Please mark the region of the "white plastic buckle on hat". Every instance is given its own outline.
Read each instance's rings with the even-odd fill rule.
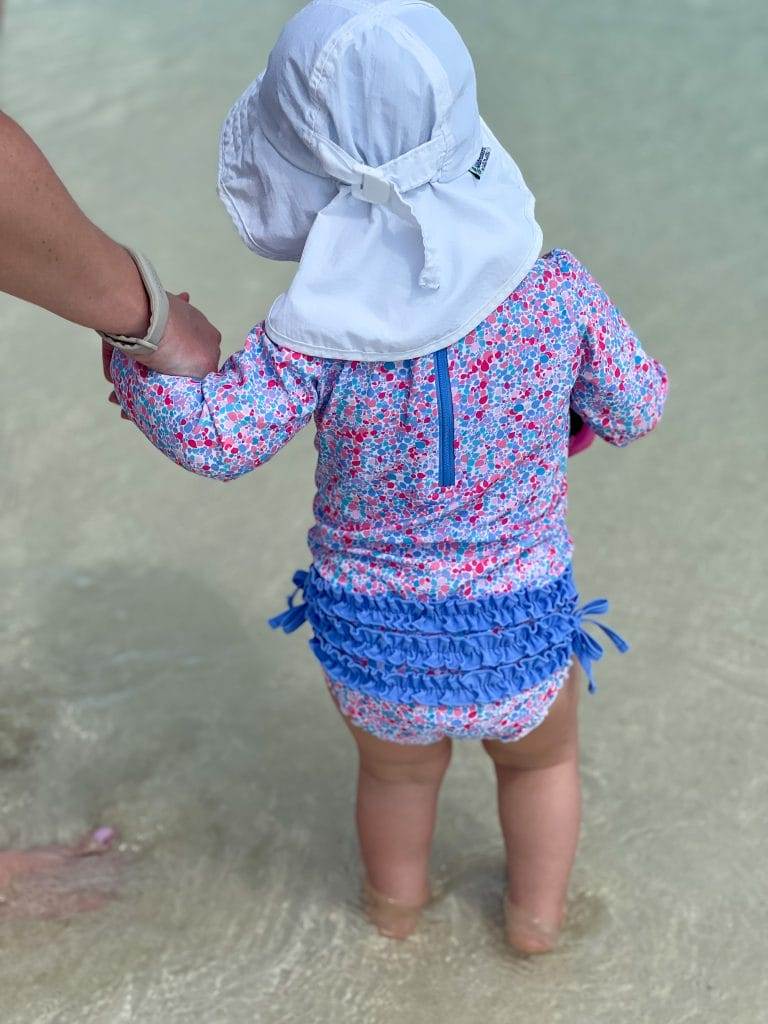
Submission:
[[[382,176],[376,174],[370,167],[361,171],[362,180],[359,188],[352,188],[351,192],[355,197],[371,203],[384,205],[388,203],[392,192],[392,183]]]
[[[419,287],[437,290],[440,286],[437,248],[428,237],[423,225],[403,193],[413,190],[433,180],[438,176],[445,149],[445,142],[442,134],[378,167],[373,167],[355,160],[337,144],[307,128],[305,138],[328,175],[337,181],[340,194],[347,194],[359,200],[386,207],[393,213],[417,229],[421,238],[424,262],[419,278]]]

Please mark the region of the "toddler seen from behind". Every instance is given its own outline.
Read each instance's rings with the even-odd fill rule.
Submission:
[[[263,72],[236,103],[221,132],[220,193],[246,245],[263,256],[300,261],[293,281],[220,370],[200,380],[156,374],[115,350],[110,368],[122,410],[161,451],[188,471],[229,481],[264,464],[310,421],[315,421],[317,458],[309,569],[295,571],[289,606],[270,623],[291,632],[308,619],[326,687],[357,745],[359,762],[356,816],[368,913],[383,934],[404,939],[430,899],[429,858],[440,787],[455,740],[480,740],[493,761],[507,859],[506,922],[508,941],[522,954],[553,949],[565,920],[568,882],[577,846],[581,807],[577,713],[581,672],[595,692],[593,665],[603,650],[585,626],[599,626],[621,651],[627,643],[595,617],[608,609],[604,599],[581,603],[572,572],[573,543],[566,524],[567,470],[571,416],[614,446],[623,447],[654,429],[668,393],[665,368],[645,351],[618,309],[579,259],[562,248],[541,253],[542,234],[533,214],[534,201],[516,165],[478,113],[472,60],[454,26],[431,4],[406,0],[314,0],[286,24]]]

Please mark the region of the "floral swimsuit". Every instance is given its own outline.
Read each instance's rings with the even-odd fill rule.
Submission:
[[[396,362],[343,361],[301,354],[275,345],[257,324],[241,350],[201,381],[156,374],[116,350],[111,363],[115,389],[122,408],[159,450],[190,471],[221,480],[231,480],[265,463],[314,417],[316,429],[315,520],[308,537],[312,565],[295,573],[290,605],[270,623],[289,632],[308,619],[314,635],[310,641],[339,708],[356,724],[382,738],[404,743],[430,743],[444,736],[516,740],[540,724],[577,657],[594,691],[592,664],[603,652],[584,624],[593,621],[623,651],[628,646],[616,633],[590,617],[608,610],[604,598],[580,606],[571,568],[573,544],[566,525],[569,411],[611,444],[622,447],[654,429],[668,393],[665,367],[645,353],[625,319],[586,268],[567,250],[555,250],[541,257],[509,297],[468,335],[437,353]]]

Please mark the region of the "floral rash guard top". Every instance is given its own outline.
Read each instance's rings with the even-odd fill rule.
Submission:
[[[396,362],[343,361],[301,354],[275,345],[265,334],[263,322],[252,329],[243,348],[202,381],[156,374],[115,350],[112,360],[114,387],[121,406],[151,442],[175,462],[194,473],[227,481],[263,465],[314,417],[316,427],[315,520],[308,537],[315,571],[332,585],[373,597],[390,593],[415,599],[476,598],[541,586],[563,575],[570,564],[573,544],[566,525],[569,405],[605,440],[620,448],[650,432],[660,418],[667,393],[665,367],[648,355],[617,308],[578,258],[559,248],[543,255],[509,297],[470,333],[441,352]]]

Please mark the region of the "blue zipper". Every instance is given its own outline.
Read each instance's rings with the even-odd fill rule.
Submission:
[[[439,485],[445,487],[455,485],[454,428],[453,405],[449,375],[446,348],[434,352],[434,363],[436,376],[439,424]]]

